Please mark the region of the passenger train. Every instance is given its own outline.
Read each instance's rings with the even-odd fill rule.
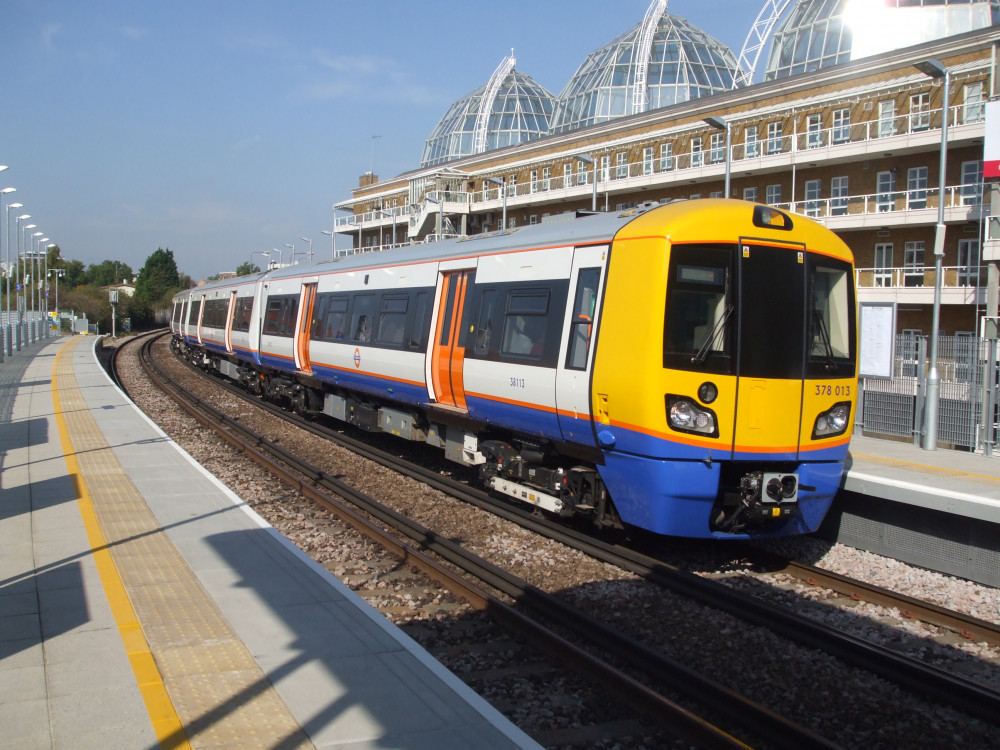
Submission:
[[[583,516],[599,526],[638,527],[660,534],[688,537],[745,538],[810,533],[819,527],[840,484],[857,392],[856,303],[852,252],[835,234],[806,217],[739,200],[697,199],[610,213],[582,212],[542,224],[304,265],[294,265],[189,289],[174,296],[171,323],[174,350],[267,398],[283,401],[302,414],[325,415],[369,431],[389,433],[440,448],[450,460],[475,469],[488,489],[560,516]]]

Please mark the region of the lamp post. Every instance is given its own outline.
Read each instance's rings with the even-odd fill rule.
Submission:
[[[18,239],[18,261],[20,281],[20,288],[18,296],[18,350],[27,344],[26,337],[27,331],[25,317],[25,313],[24,286],[26,282],[24,261],[22,258],[22,245],[26,250],[27,240],[24,233],[37,225],[30,224],[19,228]],[[25,219],[30,218],[30,215],[24,215]]]
[[[57,325],[57,332],[61,335],[61,320],[59,312],[59,278],[65,275],[65,269],[57,268],[51,268],[48,272],[55,274],[55,290],[56,294],[55,299],[55,310]]]
[[[596,161],[588,155],[581,154],[577,154],[574,158],[592,166],[593,182],[592,205],[592,211],[596,213],[597,193],[597,168]]]
[[[29,275],[31,287],[30,294],[31,316],[29,326],[29,342],[33,343],[38,340],[37,321],[37,314],[40,304],[36,303],[36,288],[38,285],[38,274],[36,268],[38,263],[37,239],[45,233],[39,231],[32,233],[29,245],[27,256],[29,260]]]
[[[321,230],[323,234],[331,236],[331,260],[336,259],[336,252],[335,239],[336,235],[335,231],[327,230]]]
[[[310,264],[312,263],[313,257],[312,243],[312,239],[304,237],[299,238],[309,243],[309,248],[308,255]]]
[[[486,181],[487,183],[499,185],[502,197],[502,218],[501,229],[507,229],[507,195],[505,179],[501,178],[489,177]]]
[[[42,328],[45,338],[49,338],[48,311],[48,254],[51,249],[57,246],[54,244],[49,244],[44,246],[44,252],[42,258],[42,281],[43,285],[42,289],[43,307],[43,323]],[[48,238],[44,238],[42,242],[48,242]]]
[[[727,120],[718,116],[703,117],[703,121],[718,130],[724,131],[725,135],[725,168],[724,197],[727,198],[731,197],[730,192],[731,159],[731,123]]]
[[[945,234],[944,212],[947,157],[948,116],[950,89],[950,72],[939,60],[931,59],[914,65],[917,69],[932,78],[943,79],[942,120],[939,166],[938,217],[935,232],[934,248],[935,264],[935,284],[934,288],[929,370],[925,403],[923,447],[926,450],[936,450],[940,377],[937,366],[940,312]]]
[[[10,234],[9,213],[11,209],[23,208],[23,204],[16,202],[6,206],[7,240],[7,251],[6,255],[7,269],[6,292],[7,290],[6,317],[6,353],[9,357],[12,353],[12,337],[14,329],[11,321],[10,298],[11,291],[10,286],[10,279],[14,271],[10,258],[11,241]]]
[[[7,313],[2,330],[0,330],[0,336],[3,340],[0,349],[0,362],[5,353],[8,357],[11,353],[10,328],[10,310],[9,306],[10,286],[10,280],[11,270],[9,248],[9,209],[15,206],[12,204],[6,207],[6,211],[0,211],[0,221],[6,216],[8,231],[8,236],[6,260],[5,268],[7,303],[6,307]],[[3,209],[3,196],[16,191],[14,187],[0,188],[0,209]],[[0,242],[2,242],[3,234],[3,228],[0,224]]]
[[[252,259],[255,255],[260,254],[268,257],[268,268],[269,268],[271,257],[269,252],[263,251],[255,251],[251,252],[249,261],[252,266],[254,261]]]
[[[295,251],[294,244],[284,243],[284,246],[290,248],[290,265],[295,264]]]
[[[278,260],[276,268],[281,268],[283,261],[283,251],[278,248],[272,248],[272,252],[278,252]]]

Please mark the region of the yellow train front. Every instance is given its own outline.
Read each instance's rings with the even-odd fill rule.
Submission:
[[[851,251],[840,239],[814,221],[765,206],[727,200],[679,202],[639,216],[616,233],[610,258],[591,389],[597,438],[604,453],[600,473],[624,522],[662,534],[695,537],[738,537],[792,535],[817,530],[841,482],[856,398],[856,303]]]

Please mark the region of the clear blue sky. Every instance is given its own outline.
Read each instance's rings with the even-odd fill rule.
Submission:
[[[0,165],[0,187],[16,187],[3,203],[22,202],[33,223],[63,249],[63,257],[91,264],[107,259],[126,261],[137,271],[158,247],[171,249],[180,270],[196,279],[234,268],[257,252],[293,243],[302,252],[309,236],[317,255],[328,257],[334,203],[348,198],[360,175],[371,168],[384,179],[418,167],[425,140],[450,103],[485,83],[502,58],[514,49],[518,68],[557,95],[586,55],[642,20],[648,0],[505,1],[445,0],[362,2],[320,1],[194,0],[20,0],[0,3]],[[738,52],[764,0],[673,0],[668,8]]]

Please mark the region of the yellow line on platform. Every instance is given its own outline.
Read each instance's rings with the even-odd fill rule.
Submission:
[[[181,721],[170,698],[116,566],[109,550],[84,478],[81,472],[63,415],[58,386],[58,369],[63,353],[76,347],[64,345],[58,353],[53,366],[52,389],[55,416],[69,474],[78,488],[78,503],[90,546],[103,587],[156,735],[161,747],[182,750],[191,748]]]

